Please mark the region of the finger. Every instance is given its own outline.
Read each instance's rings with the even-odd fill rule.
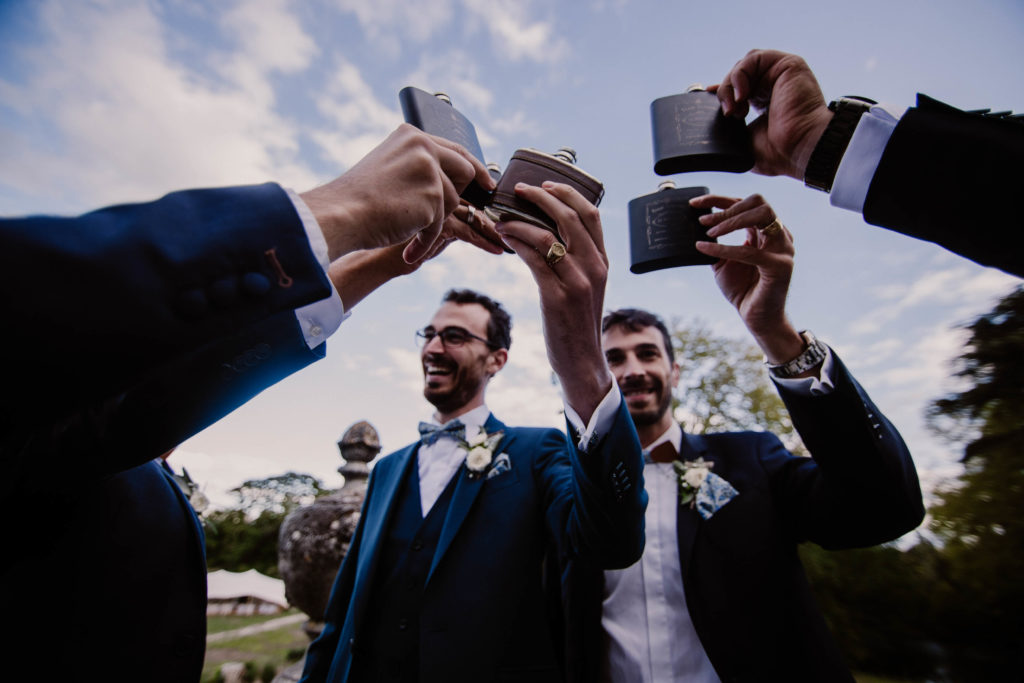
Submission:
[[[506,243],[512,238],[539,254],[542,261],[552,245],[559,241],[551,231],[520,220],[500,221],[495,227]],[[522,255],[518,250],[517,254]]]
[[[538,285],[549,279],[558,277],[554,267],[548,266],[546,259],[547,250],[557,241],[549,231],[533,226],[522,221],[508,221],[497,224],[498,230],[504,237],[505,242],[527,266],[531,271]],[[541,251],[538,245],[548,241],[548,246]],[[556,266],[560,267],[565,264],[561,262]]]
[[[721,106],[723,111],[726,115],[732,115],[736,105],[735,92],[731,82],[731,70],[720,84],[709,86],[708,91],[717,94]]]
[[[543,186],[544,190],[561,201],[576,213],[578,218],[593,244],[601,254],[605,253],[600,213],[597,207],[574,188],[566,184],[550,182],[545,182]]]
[[[555,222],[558,232],[567,249],[590,254],[596,247],[592,238],[586,237],[589,233],[583,225],[583,219],[576,210],[547,190],[546,186],[554,187],[557,183],[544,182],[544,188],[518,182],[514,189],[517,195],[533,203]],[[566,196],[576,195],[579,199],[578,206],[585,211],[584,205],[590,205],[576,191],[566,186]]]
[[[695,208],[712,208],[727,209],[741,201],[741,198],[731,197],[720,195],[707,194],[691,198],[688,203]]]
[[[476,235],[498,251],[492,253],[505,253],[503,252],[513,253],[503,243],[501,237],[496,231],[494,222],[484,211],[476,211],[471,221],[468,221],[468,225]]]
[[[500,236],[494,230],[493,225],[481,212],[475,212],[472,222],[468,220],[469,216],[468,208],[463,206],[447,218],[444,225],[443,236],[463,241],[490,253],[501,255],[504,251]]]
[[[440,236],[445,219],[458,204],[458,196],[448,176],[441,172],[438,179],[442,186],[442,191],[439,204],[435,210],[434,220],[427,226],[419,231],[403,250],[403,259],[410,264],[416,263],[426,257],[434,243]]]
[[[773,209],[760,195],[754,194],[742,200],[732,202],[721,211],[702,216],[698,219],[701,224],[709,227],[707,233],[709,237],[717,237],[744,228],[763,228],[771,223],[776,217]],[[702,199],[697,205],[701,208],[713,207],[718,208],[732,199],[709,195],[694,199]]]
[[[440,234],[439,223],[430,226],[417,233],[407,244],[403,252],[403,258],[407,264],[412,264],[416,263],[427,257]]]
[[[470,153],[465,147],[445,138],[432,135],[427,135],[431,140],[442,148],[438,153],[438,160],[443,170],[455,183],[460,193],[474,178],[485,189],[492,190],[496,188],[496,183],[482,162]],[[465,162],[468,162],[470,169],[466,167]]]
[[[768,270],[781,270],[788,268],[788,264],[792,262],[792,253],[782,253],[758,248],[751,245],[727,245],[713,242],[699,241],[694,244],[698,251],[712,257],[728,261],[733,261]]]

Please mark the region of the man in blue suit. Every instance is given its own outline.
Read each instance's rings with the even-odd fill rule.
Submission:
[[[176,192],[152,203],[111,207],[74,218],[40,217],[0,220],[0,308],[6,322],[0,345],[6,363],[0,407],[0,500],[11,519],[0,571],[0,609],[18,620],[18,629],[7,640],[6,674],[14,680],[42,680],[64,676],[55,670],[88,672],[112,681],[198,681],[204,656],[206,584],[202,531],[181,491],[155,459],[287,375],[324,356],[326,338],[340,323],[346,309],[336,281],[352,288],[342,257],[357,250],[389,246],[409,271],[456,235],[478,242],[465,223],[451,218],[461,189],[474,177],[486,187],[494,186],[485,168],[461,147],[403,126],[340,178],[301,195],[273,185]]]
[[[698,206],[725,209],[714,214],[714,223],[748,231],[745,246],[707,244],[705,251],[721,259],[713,268],[717,282],[765,354],[770,373],[812,458],[792,456],[774,435],[764,432],[685,434],[672,417],[671,393],[680,376],[668,331],[658,317],[635,308],[612,312],[603,319],[603,349],[644,445],[647,492],[646,547],[641,561],[625,570],[603,572],[581,560],[574,560],[565,575],[569,679],[578,682],[605,681],[632,683],[747,681],[852,681],[814,601],[797,554],[797,544],[808,540],[830,549],[872,545],[893,539],[919,525],[924,513],[916,472],[903,440],[831,350],[807,332],[797,333],[785,316],[785,300],[793,265],[792,238],[766,203],[756,195],[743,201],[710,195],[694,200]]]
[[[1020,221],[1010,202],[990,199],[1015,197],[1024,183],[1024,117],[1007,112],[963,111],[919,94],[916,105],[897,116],[865,97],[840,97],[827,105],[819,85],[806,62],[799,56],[773,50],[752,50],[732,67],[716,88],[725,113],[745,118],[751,104],[762,112],[748,127],[752,134],[755,157],[754,171],[767,175],[787,175],[830,194],[831,204],[861,213],[868,223],[932,242],[986,266],[992,266],[1018,276],[1024,276],[1024,232],[1018,229]]]
[[[516,191],[555,219],[566,249],[547,231],[517,221],[498,225],[499,233],[530,267],[538,284],[549,359],[562,384],[569,426],[568,436],[554,429],[508,427],[491,414],[484,401],[487,384],[506,364],[511,340],[509,316],[500,305],[482,294],[454,289],[421,333],[425,398],[435,407],[431,422],[421,423],[422,440],[380,459],[373,469],[359,523],[332,592],[321,637],[309,647],[303,681],[332,683],[390,680],[407,682],[562,681],[559,637],[551,620],[559,606],[546,598],[543,570],[580,557],[601,568],[626,567],[638,558],[643,546],[642,460],[635,430],[600,351],[599,329],[607,267],[598,211],[570,187],[546,182],[543,187],[520,186]]]

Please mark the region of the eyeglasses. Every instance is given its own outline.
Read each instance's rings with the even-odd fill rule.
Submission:
[[[486,339],[471,333],[463,328],[455,326],[447,327],[439,331],[430,326],[416,332],[420,345],[425,347],[433,339],[439,336],[443,345],[448,348],[457,348],[462,346],[471,339],[480,341],[492,348],[497,348],[497,346]]]

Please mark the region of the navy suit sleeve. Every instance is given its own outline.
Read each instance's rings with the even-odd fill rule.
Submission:
[[[1024,185],[1024,123],[966,113],[919,94],[917,107],[909,109],[900,120],[889,140],[869,188],[863,214],[867,222],[935,243],[984,265],[996,267],[1015,275],[1024,276],[1024,233],[1019,228],[1020,219],[1013,211],[1013,200]]]
[[[539,464],[547,492],[547,522],[552,536],[566,540],[560,549],[561,563],[578,558],[593,566],[608,569],[630,566],[640,558],[644,545],[644,515],[648,499],[643,482],[643,461],[641,447],[631,418],[623,401],[608,434],[598,438],[597,444],[584,454],[578,450],[572,428],[568,428],[564,441],[544,448],[548,454]],[[567,452],[572,466],[569,470],[551,466]]]
[[[180,443],[268,386],[323,355],[323,348],[307,348],[293,314],[294,309],[330,295],[330,286],[311,249],[295,208],[279,185],[176,192],[152,203],[112,207],[74,218],[38,217],[0,220],[0,287],[6,324],[0,347],[9,361],[0,408],[0,454],[5,473],[0,499],[33,489],[32,483],[101,475],[135,466]]]
[[[830,549],[869,546],[892,540],[915,528],[923,520],[924,510],[919,482],[909,451],[896,429],[878,409],[833,352],[836,371],[836,390],[824,396],[803,396],[781,388],[780,393],[805,444],[813,458],[793,458],[775,437],[760,458],[769,475],[773,489],[773,497],[797,540],[810,540]]]

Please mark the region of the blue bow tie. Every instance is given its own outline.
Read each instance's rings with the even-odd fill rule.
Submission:
[[[428,446],[434,444],[439,438],[446,437],[455,440],[465,440],[466,430],[465,426],[460,420],[456,419],[451,421],[444,426],[440,426],[424,422],[420,422],[418,428],[421,436],[420,439],[422,444]]]

